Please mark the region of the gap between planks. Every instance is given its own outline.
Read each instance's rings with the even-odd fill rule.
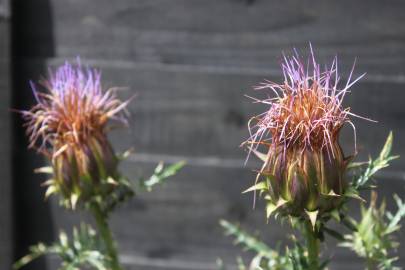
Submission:
[[[245,167],[247,169],[257,169],[260,164],[259,162],[250,161],[245,164],[245,159],[241,159],[223,158],[212,156],[197,157],[183,156],[161,154],[139,153],[135,153],[137,154],[132,154],[125,160],[129,162],[140,163],[157,163],[162,161],[166,163],[171,164],[182,161],[186,161],[186,166],[205,167],[230,168],[241,168]],[[386,179],[390,179],[401,180],[405,181],[405,171],[391,170],[386,171],[377,172],[377,176]]]
[[[122,60],[115,60],[85,59],[81,59],[82,62],[92,66],[96,66],[104,68],[137,69],[149,69],[172,72],[183,72],[187,73],[194,72],[237,75],[252,75],[263,76],[280,75],[280,68],[257,68],[247,67],[249,68],[224,66],[204,65],[176,64],[150,63],[151,62],[137,62]],[[368,74],[364,79],[365,82],[386,83],[405,84],[405,74],[390,75],[376,74]],[[62,63],[67,59],[60,58],[51,58],[46,60],[47,63],[53,65]],[[74,62],[77,59],[72,58],[67,60]]]
[[[123,264],[133,266],[143,266],[160,268],[165,269],[176,269],[199,270],[203,270],[218,269],[218,266],[214,263],[193,262],[189,262],[178,260],[168,260],[160,259],[143,257],[132,255],[124,254],[120,256],[120,260]]]

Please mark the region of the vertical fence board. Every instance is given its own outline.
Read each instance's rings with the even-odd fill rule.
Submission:
[[[7,0],[0,0],[0,131],[0,162],[1,166],[0,173],[0,269],[9,269],[12,255],[12,243],[11,222],[12,218],[11,213],[11,172],[10,161],[11,157],[10,146],[10,117],[9,113],[10,101],[10,71],[9,67],[10,63],[9,54],[9,25],[9,8]]]

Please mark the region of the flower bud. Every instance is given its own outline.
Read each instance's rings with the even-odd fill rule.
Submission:
[[[95,196],[104,201],[118,184],[126,182],[117,172],[118,160],[107,138],[108,123],[110,119],[126,124],[125,109],[130,100],[123,102],[116,97],[116,88],[103,91],[100,80],[100,72],[90,69],[85,71],[81,68],[80,61],[76,67],[72,66],[68,63],[58,68],[54,73],[50,72],[50,79],[41,81],[44,91],[38,91],[35,84],[31,84],[37,104],[30,110],[21,112],[26,121],[27,131],[30,141],[30,147],[35,148],[49,158],[52,164],[54,179],[46,182],[49,187],[46,194],[59,193],[63,195],[64,200],[73,208],[79,200],[85,202]]]
[[[117,170],[118,160],[114,153],[112,148],[108,141],[104,138],[98,140],[95,138],[90,138],[86,145],[76,146],[67,149],[53,159],[54,178],[64,196],[69,198],[74,193],[79,200],[86,201],[93,196],[98,196],[105,197],[112,191],[113,187],[110,179],[115,179],[120,176]]]
[[[306,217],[310,219],[314,225],[318,215],[332,211],[338,207],[344,194],[346,186],[345,176],[348,160],[345,156],[339,144],[338,138],[343,125],[347,123],[354,128],[349,116],[357,116],[350,112],[349,108],[342,109],[343,98],[351,87],[361,76],[351,83],[352,72],[348,81],[343,89],[338,89],[337,58],[324,72],[320,72],[319,66],[316,62],[311,48],[311,58],[307,61],[303,61],[297,53],[290,58],[285,57],[282,67],[285,81],[281,84],[266,81],[255,89],[262,90],[270,90],[267,100],[254,99],[255,101],[269,106],[268,110],[261,114],[252,118],[249,122],[250,138],[243,144],[248,145],[249,151],[257,155],[264,163],[257,176],[255,185],[246,191],[259,191],[267,201],[267,217],[276,212],[284,216]],[[263,148],[265,155],[259,152]]]
[[[299,216],[307,211],[310,212],[316,211],[321,212],[325,212],[329,211],[338,205],[346,187],[345,174],[347,161],[346,163],[341,148],[336,141],[334,156],[329,156],[325,150],[315,151],[296,149],[288,149],[284,155],[281,149],[269,152],[269,158],[266,163],[260,174],[266,178],[268,191],[270,198],[270,202],[284,202],[279,210],[286,215]]]

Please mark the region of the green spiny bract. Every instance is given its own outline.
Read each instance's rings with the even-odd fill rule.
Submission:
[[[307,150],[303,152],[299,149],[289,149],[285,154],[281,153],[281,149],[277,151],[270,151],[269,156],[261,173],[261,177],[265,179],[266,189],[263,190],[266,194],[265,198],[268,202],[268,215],[273,211],[278,210],[284,215],[300,216],[304,213],[318,212],[318,214],[329,211],[337,206],[340,202],[346,186],[345,174],[347,162],[344,158],[340,146],[336,144],[334,157],[329,157],[326,151],[309,151]]]

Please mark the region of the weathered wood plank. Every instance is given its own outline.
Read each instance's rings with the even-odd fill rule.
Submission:
[[[113,5],[107,0],[81,2],[74,0],[70,0],[63,4],[57,1],[52,1],[54,13],[61,23],[76,23],[87,16],[93,16],[103,23],[109,22],[109,26],[120,25],[129,28],[152,30],[166,30],[219,33],[220,32],[232,33],[249,32],[261,32],[312,25],[319,25],[325,22],[325,29],[332,25],[337,29],[343,31],[344,26],[353,26],[353,20],[366,21],[375,15],[375,24],[381,23],[398,27],[390,31],[404,30],[403,26],[399,26],[393,21],[405,18],[398,8],[404,7],[402,1],[393,1],[391,5],[383,5],[378,0],[353,2],[347,0],[331,3],[325,3],[319,0],[315,1],[300,1],[296,0],[284,1],[259,1],[247,6],[245,1],[225,0],[220,2],[213,0],[175,0],[170,3],[163,0],[146,1],[142,0],[125,0]],[[369,25],[359,25],[359,29],[347,28],[346,32],[350,34],[365,28]],[[368,15],[364,14],[364,8],[363,4],[367,3]],[[342,20],[343,13],[346,20]],[[338,21],[342,25],[335,25]],[[331,34],[327,31],[325,35]]]
[[[87,57],[100,57],[114,59],[128,59],[168,63],[211,64],[254,66],[265,66],[274,59],[274,53],[293,46],[307,46],[308,41],[312,41],[316,47],[321,47],[331,54],[343,52],[366,59],[370,56],[379,56],[383,62],[388,58],[397,59],[396,52],[403,52],[405,27],[397,21],[404,21],[403,11],[405,4],[397,0],[389,5],[383,5],[378,1],[363,1],[354,3],[348,0],[326,4],[322,1],[256,1],[250,5],[243,1],[226,0],[220,2],[212,0],[206,1],[195,1],[178,0],[170,3],[164,0],[148,1],[121,1],[114,6],[105,0],[99,2],[95,5],[93,1],[79,2],[72,0],[67,2],[52,1],[53,11],[55,19],[55,47],[57,55],[70,57],[78,54]],[[363,5],[367,5],[367,14],[364,13]]]
[[[0,145],[0,164],[2,164],[0,171],[0,257],[0,269],[8,269],[11,267],[12,251],[12,215],[11,211],[12,207],[11,200],[11,153],[10,149],[11,137],[11,127],[9,110],[11,102],[10,77],[11,73],[10,72],[9,42],[10,26],[8,19],[9,12],[7,2],[9,1],[0,1],[0,130],[3,130],[0,134],[0,139],[2,143]]]
[[[10,15],[10,11],[9,2],[8,0],[0,0],[0,20],[5,20],[9,19]]]
[[[387,71],[381,65],[390,65],[389,73],[399,74],[405,60],[397,56],[404,53],[405,32],[404,25],[397,22],[404,21],[403,9],[405,5],[402,1],[396,1],[386,6],[377,1],[358,2],[354,4],[348,0],[325,4],[321,1],[304,2],[298,1],[257,1],[248,6],[244,1],[227,0],[223,1],[179,0],[170,3],[164,0],[146,1],[121,1],[113,6],[105,0],[96,3],[93,1],[80,2],[72,1],[52,1],[52,13],[42,17],[39,23],[54,18],[53,31],[48,31],[46,27],[35,27],[30,25],[20,33],[21,39],[50,50],[46,40],[53,39],[57,56],[68,57],[80,55],[86,57],[112,59],[128,59],[151,62],[219,65],[269,68],[274,61],[279,58],[279,52],[295,46],[306,48],[310,40],[319,50],[321,55],[333,55],[337,53],[349,56],[349,63],[357,55],[363,62],[367,60],[375,64],[370,66],[380,72]],[[23,4],[33,10],[49,10],[49,3],[41,1],[34,6]],[[367,15],[364,14],[363,4],[367,5]]]
[[[187,262],[179,260],[163,259],[149,259],[151,258],[132,256],[125,255],[121,257],[121,261],[124,266],[126,270],[135,270],[137,269],[150,270],[215,270],[219,269],[216,261],[211,258],[207,259],[211,263],[203,263]],[[364,264],[360,260],[351,258],[340,258],[340,263],[331,262],[328,269],[333,270],[345,269],[346,270],[358,270],[364,268]],[[225,262],[226,269],[230,270],[234,270],[238,269],[235,263],[236,259],[232,258]],[[48,258],[48,269],[57,269],[59,261],[54,258]],[[243,256],[241,257],[245,257],[245,263],[249,263],[253,256]]]

